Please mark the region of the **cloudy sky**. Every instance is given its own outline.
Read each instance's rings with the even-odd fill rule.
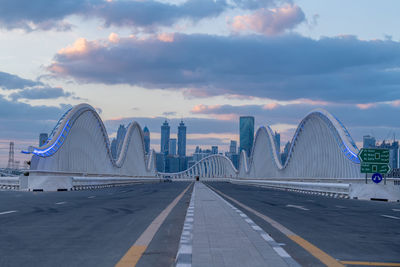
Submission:
[[[22,161],[28,159],[18,152],[30,145],[37,145],[39,132],[50,132],[60,116],[70,107],[84,101],[98,109],[110,136],[114,136],[119,124],[127,124],[134,119],[151,130],[152,148],[159,150],[160,126],[165,117],[170,121],[172,136],[176,134],[178,123],[182,117],[188,126],[188,142],[189,154],[197,144],[204,147],[219,145],[221,150],[226,150],[230,139],[238,140],[238,119],[240,115],[253,115],[256,119],[256,126],[269,125],[281,134],[283,143],[290,140],[298,123],[307,113],[316,108],[324,108],[340,119],[359,145],[364,134],[374,135],[378,140],[400,137],[400,52],[400,1],[346,0],[170,0],[73,0],[65,1],[43,0],[0,0],[0,167],[7,164],[9,142],[14,140],[16,147],[16,158]]]

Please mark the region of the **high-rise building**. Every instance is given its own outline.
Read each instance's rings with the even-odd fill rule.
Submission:
[[[240,151],[245,150],[248,157],[250,157],[251,152],[254,139],[254,117],[252,116],[241,116],[240,119],[240,148],[239,153]]]
[[[277,150],[278,150],[279,153],[280,151],[280,135],[279,133],[275,131],[274,137]]]
[[[178,127],[178,154],[180,157],[184,157],[186,154],[186,127],[182,120]]]
[[[236,154],[237,145],[237,141],[231,140],[230,143],[229,153],[233,153]]]
[[[145,153],[148,154],[150,153],[150,132],[146,125],[143,130],[144,136],[144,141]]]
[[[169,147],[170,131],[170,127],[166,119],[165,121],[161,127],[161,146],[160,148],[162,154],[167,155],[169,154]]]
[[[118,157],[121,151],[123,144],[127,129],[124,125],[120,125],[117,131],[117,135],[116,139],[117,145],[117,150],[116,157]]]
[[[9,147],[9,156],[7,168],[12,169],[14,168],[14,142],[10,142]]]
[[[218,154],[218,146],[212,146],[211,149],[211,153],[214,154]]]
[[[282,164],[285,164],[286,161],[288,156],[291,143],[288,141],[285,145],[283,152],[281,155],[281,160]]]
[[[376,141],[375,137],[369,135],[365,135],[364,137],[363,135],[363,148],[375,148],[376,146]]]
[[[46,133],[40,133],[39,138],[39,147],[40,147],[46,144],[48,138],[48,134]]]
[[[114,137],[114,139],[112,139],[111,144],[111,153],[113,158],[116,159],[117,157],[117,141]]]
[[[176,148],[177,144],[175,143],[177,142],[176,138],[170,138],[169,141],[169,155],[176,155]]]

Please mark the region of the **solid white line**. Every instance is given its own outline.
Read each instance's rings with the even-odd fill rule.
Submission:
[[[0,212],[0,215],[3,215],[12,213],[19,212],[17,210],[14,210],[10,211]]]
[[[381,215],[382,217],[393,218],[391,219],[396,219],[400,220],[400,218],[398,217],[387,215]]]
[[[68,202],[58,202],[54,204],[58,205],[61,205],[66,203]]]

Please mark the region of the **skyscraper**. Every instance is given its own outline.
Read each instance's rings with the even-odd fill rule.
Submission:
[[[160,148],[162,154],[167,155],[169,154],[169,147],[170,131],[170,127],[166,119],[165,121],[161,127],[161,146]]]
[[[123,143],[126,133],[127,129],[124,125],[120,125],[117,131],[117,135],[116,140],[117,150],[116,157],[118,157],[121,151]]]
[[[218,154],[218,146],[212,146],[211,149],[212,152],[210,153],[214,154]]]
[[[240,151],[245,150],[248,157],[250,157],[251,152],[254,139],[254,117],[252,116],[241,116],[240,119],[240,148],[239,153]]]
[[[143,130],[144,134],[144,141],[145,153],[148,154],[149,154],[150,150],[150,134],[149,130],[146,125]]]
[[[237,145],[237,141],[231,140],[230,143],[229,153],[233,153],[236,154]]]
[[[365,135],[364,137],[363,135],[363,148],[375,148],[376,146],[376,141],[375,137],[369,135]]]
[[[170,138],[169,141],[169,155],[176,155],[176,150],[177,142],[176,138]]]
[[[39,138],[39,147],[44,146],[42,145],[46,144],[46,142],[48,138],[48,134],[46,133],[40,133]]]
[[[274,137],[277,150],[278,150],[279,153],[280,151],[280,135],[279,133],[275,131]]]
[[[114,137],[114,139],[112,139],[111,144],[111,153],[113,158],[116,159],[117,157],[117,141]]]
[[[184,157],[186,154],[186,127],[182,120],[178,127],[178,154],[180,157]]]

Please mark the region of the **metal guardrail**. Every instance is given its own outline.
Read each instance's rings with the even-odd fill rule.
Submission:
[[[0,177],[0,189],[17,190],[19,190],[20,184],[19,177]]]
[[[84,177],[86,178],[80,177],[72,177],[72,190],[76,190],[97,189],[102,188],[119,186],[123,186],[141,183],[159,182],[162,180],[159,178],[106,178],[100,177],[92,178]]]

